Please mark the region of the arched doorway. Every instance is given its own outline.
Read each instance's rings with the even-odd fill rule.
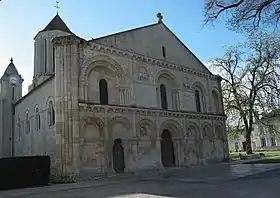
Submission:
[[[165,129],[162,133],[161,138],[161,157],[162,163],[164,167],[170,167],[175,166],[175,161],[174,148],[171,135],[169,131]]]
[[[121,139],[116,139],[114,140],[113,153],[113,167],[117,174],[118,173],[123,173],[125,168],[124,157],[124,150],[122,144]]]

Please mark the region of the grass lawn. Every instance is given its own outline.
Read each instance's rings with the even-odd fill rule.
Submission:
[[[256,154],[263,153],[265,156],[266,157],[280,156],[280,151],[262,151],[260,152],[254,152],[254,154]],[[230,152],[230,157],[233,159],[239,158],[239,154],[241,154],[243,156],[247,155],[246,152],[232,152],[231,154]]]
[[[263,164],[276,163],[280,163],[280,158],[274,158],[270,159],[265,159],[254,161],[248,162],[243,163],[245,164]]]

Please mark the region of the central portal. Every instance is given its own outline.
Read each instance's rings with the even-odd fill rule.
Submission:
[[[171,135],[169,131],[168,130],[164,130],[162,133],[161,138],[161,157],[162,163],[164,167],[170,167],[175,166],[175,161],[174,148]]]
[[[124,157],[124,150],[122,144],[121,139],[116,139],[114,140],[113,153],[113,167],[117,174],[118,173],[123,173],[125,168]]]

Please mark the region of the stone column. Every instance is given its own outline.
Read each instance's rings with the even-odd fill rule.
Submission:
[[[206,92],[205,95],[206,99],[205,97],[206,102],[205,100],[206,104],[206,112],[212,112],[212,104],[211,95],[210,90],[211,92],[210,87],[211,89],[210,84],[209,80],[210,81],[209,77],[206,77],[206,81],[207,87],[206,85],[207,90],[207,94]]]
[[[105,163],[105,174],[109,174],[109,175],[113,173],[114,172],[112,168],[112,138],[110,134],[109,127],[109,121],[108,117],[105,117],[104,124],[104,145]],[[106,108],[105,113],[107,113],[107,109]]]
[[[225,114],[224,109],[223,99],[222,94],[222,89],[221,85],[222,77],[218,76],[218,88],[220,95],[220,107],[221,109],[219,111],[220,113]]]
[[[56,147],[55,154],[56,172],[58,179],[66,181],[73,181],[76,175],[79,171],[78,164],[79,166],[79,120],[78,97],[79,51],[79,47],[80,39],[72,35],[71,36],[59,37],[54,39],[53,42],[56,49],[55,52],[55,92],[55,120],[56,122],[55,127]]]
[[[173,142],[174,149],[175,159],[175,163],[179,168],[182,164],[181,154],[180,149],[181,151],[180,139],[174,139]]]
[[[157,137],[156,144],[156,148],[158,155],[158,165],[157,165],[159,169],[164,169],[161,158],[161,138],[159,137]]]

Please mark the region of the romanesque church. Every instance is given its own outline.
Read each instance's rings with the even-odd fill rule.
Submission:
[[[150,25],[89,40],[84,39],[76,35],[67,26],[60,16],[56,15],[45,28],[38,32],[34,39],[34,74],[32,83],[28,88],[28,93],[22,97],[22,84],[24,76],[20,75],[16,68],[16,57],[7,62],[7,67],[0,81],[0,157],[45,155],[49,155],[51,159],[51,171],[52,175],[68,180],[127,172],[135,172],[143,170],[162,169],[169,167],[177,167],[218,162],[228,158],[228,150],[225,123],[226,118],[223,107],[221,91],[221,78],[211,73],[203,64],[175,35],[163,22],[162,17],[159,13],[156,22]]]

